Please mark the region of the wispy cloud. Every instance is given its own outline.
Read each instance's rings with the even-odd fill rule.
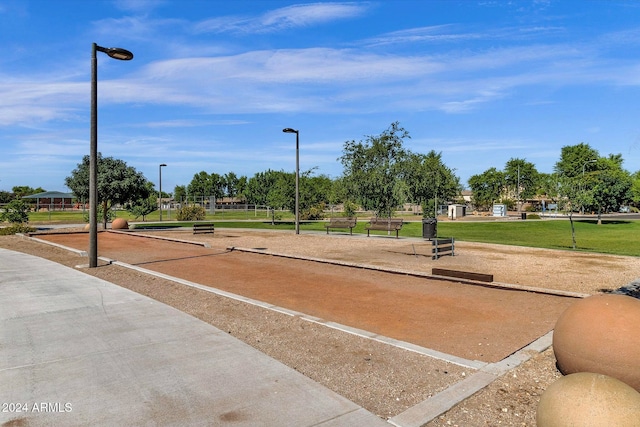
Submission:
[[[194,28],[195,32],[230,33],[261,33],[281,31],[285,29],[318,25],[339,20],[352,18],[362,15],[369,7],[369,3],[357,2],[334,2],[332,3],[315,3],[289,6],[270,11],[258,16],[232,16],[218,17],[200,22]]]

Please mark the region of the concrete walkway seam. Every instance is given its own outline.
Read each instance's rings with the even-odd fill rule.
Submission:
[[[540,353],[551,346],[553,330],[499,362],[488,364],[477,372],[424,401],[417,404],[392,418],[387,421],[397,427],[420,427],[446,412],[483,389],[497,379],[530,359],[533,354]]]

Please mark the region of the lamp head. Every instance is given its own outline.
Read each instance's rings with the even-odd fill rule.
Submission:
[[[105,53],[109,56],[115,59],[122,60],[129,60],[133,59],[133,53],[125,49],[121,48],[106,48],[96,45],[96,50]]]
[[[287,128],[283,129],[283,132],[286,133],[298,133],[298,130],[295,130],[291,128]]]

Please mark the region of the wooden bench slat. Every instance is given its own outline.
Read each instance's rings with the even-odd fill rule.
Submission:
[[[453,270],[437,268],[432,268],[432,274],[435,275],[451,277],[466,279],[485,282],[493,282],[493,275],[487,274],[478,273]]]

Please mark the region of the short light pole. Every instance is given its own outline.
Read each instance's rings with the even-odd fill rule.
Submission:
[[[162,167],[166,167],[167,165],[163,163],[159,165],[159,199],[158,197],[159,205],[159,209],[160,213],[159,220],[162,221]]]
[[[284,133],[296,133],[296,162],[295,185],[295,233],[299,235],[299,131],[291,128],[287,128],[283,129]]]
[[[89,200],[90,207],[89,218],[89,268],[97,267],[97,248],[98,247],[97,236],[97,137],[97,51],[103,52],[114,59],[123,60],[130,60],[134,57],[130,51],[119,48],[105,48],[93,43],[92,46],[91,71],[91,86],[90,151],[90,167]]]

